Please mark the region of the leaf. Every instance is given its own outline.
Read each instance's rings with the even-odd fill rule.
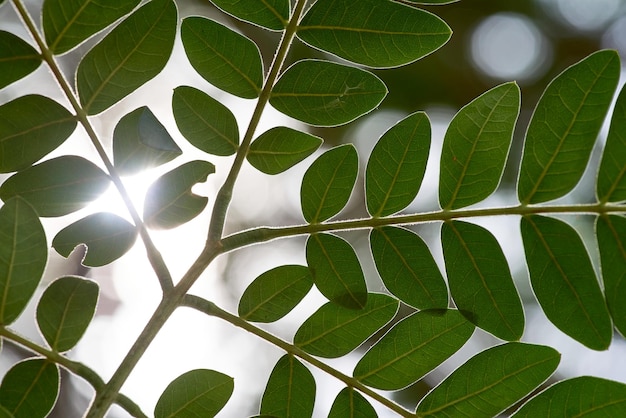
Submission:
[[[241,20],[252,23],[271,30],[279,31],[283,30],[286,25],[290,15],[290,7],[289,0],[248,0],[244,1],[238,0],[212,0],[210,1],[225,12]]]
[[[349,61],[375,68],[385,68],[401,66],[415,61],[437,50],[449,40],[452,32],[446,23],[431,13],[397,3],[375,0],[361,0],[357,2],[349,0],[318,0],[305,15],[299,26],[297,34],[300,39],[312,46],[331,53]]]
[[[448,291],[440,271],[424,241],[416,234],[406,229],[394,227],[373,228],[370,234],[370,244],[373,257],[378,271],[386,288],[393,294],[405,303],[419,309],[442,308],[448,308]]]
[[[183,374],[171,382],[160,397],[155,408],[154,414],[155,418],[191,418],[202,417],[211,418],[217,415],[231,397],[234,387],[233,378],[214,370],[196,369]]]
[[[110,178],[99,168],[89,161],[81,157],[70,155],[67,155],[48,160],[13,175],[0,186],[0,198],[5,201],[16,196],[20,196],[33,206],[39,216],[44,217],[53,217],[66,215],[84,207],[104,193],[110,184]]]
[[[177,126],[185,138],[195,147],[207,153],[220,156],[227,156],[235,153],[239,144],[239,130],[234,116],[230,110],[219,102],[203,92],[194,88],[185,86],[179,86],[174,91],[172,102],[173,111]]]
[[[602,216],[597,218],[596,225],[596,231],[600,256],[605,296],[607,305],[612,317],[615,327],[622,335],[626,335],[626,307],[623,302],[626,297],[626,219],[619,216]]]
[[[386,295],[371,293],[368,297],[366,305],[361,310],[348,309],[331,302],[325,304],[306,320],[300,327],[294,337],[294,344],[308,353],[317,356],[328,358],[340,357],[349,353],[358,347],[368,338],[391,320],[396,314],[399,304],[397,300]]]
[[[430,147],[431,129],[429,120],[425,112],[417,112],[408,116],[399,122],[382,135],[373,149],[368,161],[365,176],[366,200],[368,212],[375,217],[387,216],[405,209],[413,200],[419,191],[424,175]]]
[[[57,365],[43,358],[32,358],[20,362],[12,366],[4,377],[0,386],[0,404],[15,418],[22,418],[45,417],[51,411],[57,400],[59,385],[59,371]]]
[[[555,418],[560,417],[617,417],[626,415],[626,385],[617,382],[589,376],[583,376],[561,381],[550,387],[534,397],[526,403],[512,416],[516,418],[535,417]]]
[[[262,88],[263,80],[263,66],[259,50],[255,43],[246,37],[212,20],[200,17],[190,17],[183,20],[181,28],[181,37],[187,57],[195,70],[206,80],[213,85],[227,92],[242,98],[252,99],[257,98]]]
[[[314,405],[316,388],[314,379],[310,371],[296,359],[292,356],[286,353],[276,364],[270,376],[262,398],[260,412],[263,415],[268,415],[283,418],[300,418],[311,417]]]
[[[46,0],[43,4],[42,20],[46,43],[53,54],[61,54],[70,50],[94,34],[100,31],[131,11],[139,4],[140,0],[119,0],[115,2],[101,2],[89,0]]]
[[[115,104],[161,72],[169,59],[176,35],[177,15],[176,6],[172,0],[153,0],[134,12],[117,26],[84,56],[78,67],[76,79],[80,102],[88,115],[95,115]]]
[[[308,267],[297,265],[283,265],[265,272],[255,279],[247,288],[241,298],[238,309],[239,316],[243,319],[254,322],[272,322],[281,318],[291,311],[306,295],[314,284]]]
[[[275,127],[265,132],[252,142],[247,157],[248,162],[260,171],[267,174],[273,175],[283,172],[297,164],[309,156],[318,149],[323,142],[322,138],[306,133],[302,132],[286,127]]]
[[[475,418],[495,416],[521,399],[550,377],[559,364],[560,354],[551,347],[519,343],[507,343],[486,350],[474,356],[458,368],[424,398],[417,407],[417,414],[422,417],[470,416]]]
[[[405,2],[413,3],[417,5],[445,5],[453,3],[460,1],[461,0],[400,0]]]
[[[73,276],[65,276],[54,281],[45,290],[37,306],[36,317],[40,331],[52,349],[57,352],[64,352],[73,348],[83,336],[93,317],[97,303],[99,290],[98,285],[93,281]]]
[[[208,197],[199,196],[192,193],[191,188],[197,183],[206,181],[208,175],[215,172],[215,166],[209,162],[198,160],[194,160],[180,166],[163,175],[151,185],[145,197],[143,217],[145,223],[148,227],[158,229],[168,229],[176,227],[191,220],[202,212],[208,203]]]
[[[38,286],[44,271],[48,254],[45,232],[36,213],[30,205],[20,198],[14,198],[7,201],[0,209],[0,325],[10,325],[22,312]]]
[[[504,340],[511,341],[520,339],[524,330],[524,311],[512,278],[509,266],[497,240],[489,231],[477,225],[460,221],[451,221],[443,224],[441,234],[445,262],[451,295],[459,311],[477,326]]]
[[[610,202],[617,202],[626,200],[626,93],[626,86],[624,86],[621,91],[618,97],[614,108],[609,131],[603,153],[597,178],[597,196],[599,201],[603,203]]]
[[[375,75],[364,70],[326,61],[310,60],[303,60],[295,63],[284,72],[274,87],[270,99],[270,104],[279,111],[289,116],[311,125],[320,126],[334,126],[346,124],[375,109],[382,101],[388,92],[384,83]]]
[[[366,399],[352,388],[350,387],[346,387],[337,395],[329,413],[328,418],[377,418],[378,416],[374,409]]]
[[[496,87],[483,94],[465,106],[455,115],[446,132],[441,157],[439,198],[442,209],[457,209],[482,201],[495,191],[500,181],[511,143],[514,129],[520,109],[520,89],[514,81]]]
[[[308,237],[306,248],[306,259],[315,284],[320,292],[332,302],[350,309],[363,309],[366,305],[368,297],[365,279],[361,266],[353,248],[347,241],[335,235],[329,234],[314,234]]]
[[[42,61],[42,57],[31,45],[12,33],[4,31],[0,31],[0,89],[4,88],[12,83],[25,77],[37,69],[40,65]]]
[[[135,226],[118,216],[111,213],[99,212],[85,217],[64,228],[54,237],[52,245],[59,254],[67,258],[78,245],[83,244],[87,246],[87,251],[82,264],[91,267],[97,267],[107,265],[124,255],[133,245],[138,234]]]
[[[612,334],[611,320],[588,254],[580,237],[573,228],[562,221],[544,216],[523,216],[521,224],[522,237],[532,286],[537,299],[548,319],[562,331],[574,339],[594,350],[605,350],[610,345]]]
[[[457,310],[424,310],[416,313],[400,321],[383,336],[361,359],[356,366],[353,374],[356,379],[369,386],[384,390],[394,390],[401,389],[417,381],[447,359],[465,344],[473,332],[474,326],[465,319]]]
[[[21,170],[30,166],[63,143],[74,131],[77,123],[74,116],[67,109],[56,102],[44,96],[36,95],[26,95],[0,106],[0,172],[4,173]],[[0,74],[4,73],[0,69]]]
[[[113,136],[113,147],[114,165],[120,175],[132,175],[146,169],[161,165],[172,160],[183,153],[164,127],[153,114],[147,106],[138,108],[122,117],[116,126]]]
[[[356,150],[352,144],[345,144],[331,149],[319,156],[311,165],[304,174],[300,193],[303,216],[308,223],[318,223],[327,220],[340,212],[348,202],[354,186],[358,172],[358,156]]]
[[[518,184],[518,198],[524,204],[535,204],[555,199],[564,196],[577,184],[585,169],[592,149],[609,107],[620,76],[620,62],[616,51],[604,50],[593,54],[565,70],[548,85],[537,105],[527,131]]]

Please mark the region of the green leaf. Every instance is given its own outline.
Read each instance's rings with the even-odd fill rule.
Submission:
[[[532,286],[537,299],[549,320],[562,331],[579,342],[594,350],[605,350],[610,345],[612,334],[611,320],[598,282],[587,251],[580,237],[574,229],[563,221],[548,217],[534,215],[522,217],[521,228],[524,247]]]
[[[111,213],[99,212],[88,216],[73,223],[64,228],[54,237],[52,245],[59,254],[67,258],[78,245],[83,244],[87,246],[87,252],[82,262],[84,266],[95,267],[107,265],[124,255],[133,245],[137,236],[136,227],[118,216]]]
[[[447,359],[465,344],[473,332],[474,326],[465,319],[457,310],[424,310],[416,313],[400,321],[379,340],[362,358],[356,366],[353,374],[356,379],[369,386],[384,390],[395,390],[403,388],[417,381]]]
[[[541,417],[551,418],[582,417],[593,418],[626,416],[626,385],[617,382],[589,376],[582,376],[556,383],[533,398],[522,406],[513,416],[517,418],[530,417],[528,418]]]
[[[418,193],[424,176],[430,148],[431,134],[430,122],[425,112],[418,112],[410,115],[399,122],[382,135],[373,149],[368,161],[365,176],[366,200],[368,212],[374,217],[387,216],[402,210],[410,204]]]
[[[190,17],[183,20],[181,28],[181,36],[186,54],[193,68],[206,80],[213,85],[227,92],[242,98],[253,99],[259,96],[263,82],[263,66],[259,50],[255,43],[246,37],[212,20],[200,17]]]
[[[374,409],[366,399],[352,388],[350,387],[346,387],[337,395],[329,413],[328,418],[377,418],[378,416]]]
[[[239,129],[234,116],[229,109],[207,94],[192,87],[180,86],[174,90],[172,102],[173,111],[177,126],[185,138],[195,147],[210,154],[221,156],[227,156],[235,153],[239,144]]]
[[[626,219],[619,216],[600,216],[596,222],[596,231],[600,256],[605,295],[607,306],[612,316],[615,327],[622,335],[626,335],[626,306],[623,301],[626,300]]]
[[[12,33],[4,31],[0,31],[0,90],[12,83],[25,77],[37,69],[42,61],[42,57],[31,45]]]
[[[44,96],[36,95],[26,95],[0,106],[0,172],[6,173],[23,169],[28,167],[61,145],[74,131],[77,123],[73,115],[67,109],[56,102]]]
[[[308,267],[297,265],[283,265],[265,272],[255,279],[247,288],[241,298],[238,309],[239,316],[243,319],[254,322],[272,322],[281,318],[291,311],[308,293],[313,285],[313,281]]]
[[[518,343],[507,343],[486,350],[476,355],[459,367],[421,401],[417,409],[417,414],[422,417],[439,417],[462,416],[477,418],[495,416],[521,399],[550,377],[559,364],[560,354],[551,347]]]
[[[331,53],[350,61],[372,67],[381,68],[397,67],[417,60],[437,50],[449,40],[452,32],[446,23],[436,16],[426,11],[387,1],[373,0],[318,0],[307,13],[300,23],[297,34],[300,39],[312,46]]]
[[[36,213],[30,205],[20,198],[15,198],[7,201],[0,209],[0,325],[7,325],[13,322],[22,312],[38,286],[44,271],[48,254],[45,232]]]
[[[118,0],[114,2],[103,2],[88,0],[46,0],[43,5],[42,19],[46,42],[51,52],[55,54],[61,54],[70,50],[94,34],[100,31],[131,11],[139,4],[140,0]]]
[[[330,234],[313,234],[308,238],[306,246],[306,259],[315,284],[320,292],[332,302],[350,309],[363,309],[366,305],[368,297],[365,279],[360,263],[351,245],[340,237]]]
[[[287,354],[280,358],[275,366],[270,376],[262,398],[260,412],[263,415],[268,415],[283,418],[300,418],[311,417],[314,405],[316,388],[314,379],[310,371],[296,359],[292,356]]]
[[[578,182],[586,167],[593,147],[609,107],[620,76],[620,66],[619,57],[616,51],[604,50],[593,54],[565,70],[548,85],[537,105],[527,131],[518,184],[518,198],[524,204],[535,204],[559,198],[571,191]]]
[[[482,201],[495,191],[500,181],[511,143],[514,129],[520,109],[520,89],[514,81],[496,87],[483,94],[465,106],[455,115],[446,132],[441,156],[439,198],[442,209],[457,209]]]
[[[441,234],[445,263],[451,295],[459,311],[477,326],[504,340],[511,341],[520,339],[524,330],[524,313],[520,299],[514,284],[508,264],[497,240],[489,231],[477,225],[460,221],[451,221],[443,224]]]
[[[15,418],[14,415],[1,405],[0,406],[0,418]],[[2,0],[0,0],[0,5],[2,4]]]
[[[155,408],[154,414],[155,418],[194,418],[201,417],[211,418],[217,415],[231,397],[234,387],[233,378],[214,370],[196,369],[183,374],[171,382],[160,397]]]
[[[147,226],[159,229],[168,229],[176,227],[191,220],[202,212],[208,203],[208,197],[199,196],[192,193],[191,188],[197,183],[206,181],[208,175],[215,172],[215,166],[209,162],[198,160],[194,160],[180,166],[163,175],[151,185],[145,197],[143,217]]]
[[[626,200],[626,86],[624,86],[621,91],[617,99],[613,112],[610,129],[607,137],[599,170],[597,180],[597,194],[599,202],[617,202]]]
[[[449,300],[447,288],[440,271],[424,241],[416,234],[406,229],[394,227],[374,228],[370,234],[370,244],[373,257],[378,271],[386,288],[393,294],[407,304],[420,309],[441,308],[447,308]]]
[[[445,5],[453,3],[460,1],[461,0],[403,0],[406,4],[406,2],[413,3],[417,5]]]
[[[331,149],[319,156],[311,165],[304,174],[300,193],[302,210],[305,220],[310,223],[318,223],[327,220],[340,212],[347,203],[352,192],[358,172],[358,156],[356,150],[352,144],[345,144]]]
[[[322,138],[306,133],[302,132],[286,127],[275,127],[265,132],[252,142],[250,149],[247,155],[247,159],[250,164],[262,172],[271,175],[277,174],[287,170],[300,162],[309,156],[318,149],[323,142]]]
[[[397,312],[399,304],[397,300],[386,295],[370,293],[365,306],[361,310],[348,309],[331,302],[324,305],[320,308],[301,325],[294,337],[294,344],[310,354],[327,358],[336,358],[347,354],[358,347],[368,338],[391,320]]]
[[[172,0],[153,0],[140,8],[114,28],[109,34],[86,54],[79,65],[76,78],[80,101],[88,115],[95,115],[115,104],[161,72],[169,59],[176,35],[177,15],[176,6]]]
[[[211,0],[215,5],[227,13],[241,20],[252,23],[271,30],[278,31],[283,30],[286,25],[290,15],[290,5],[289,0],[248,0],[244,1],[238,0]]]
[[[0,386],[0,404],[16,418],[23,418],[46,417],[56,403],[59,387],[59,371],[57,365],[43,358],[32,358],[20,362],[12,366],[4,377]]]
[[[377,108],[387,94],[387,89],[384,83],[376,76],[368,71],[331,62],[314,60],[303,60],[295,63],[284,72],[274,87],[270,99],[270,104],[282,113],[311,125],[320,126],[335,126],[348,123]]]
[[[77,156],[67,155],[45,161],[15,174],[5,181],[0,187],[0,198],[5,201],[16,196],[20,196],[30,203],[40,217],[53,217],[66,215],[84,207],[104,193],[109,186],[111,180],[102,170],[86,159]]]
[[[138,108],[122,117],[116,126],[113,136],[113,153],[115,167],[120,175],[132,175],[146,169],[160,165],[170,161],[182,154],[182,152],[164,127],[153,114],[147,106]]]
[[[66,276],[56,280],[49,285],[44,292],[37,306],[36,317],[40,331],[52,349],[58,352],[68,351],[76,345],[83,335],[92,320],[98,300],[99,286],[93,281],[73,276]]]

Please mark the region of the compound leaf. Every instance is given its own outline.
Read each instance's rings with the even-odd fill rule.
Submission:
[[[380,68],[397,67],[417,60],[437,50],[449,40],[452,32],[446,23],[436,16],[426,11],[387,1],[371,0],[361,0],[357,2],[349,0],[318,0],[302,19],[297,34],[300,39],[312,46],[331,53],[350,61],[371,67]]]
[[[366,399],[360,394],[350,387],[346,387],[340,391],[332,405],[328,418],[343,418],[347,417],[352,418],[377,418],[378,416],[374,409]]]
[[[387,93],[387,89],[384,83],[375,75],[367,71],[360,69],[326,61],[310,60],[303,60],[295,63],[284,72],[274,87],[270,99],[271,105],[282,113],[311,125],[320,126],[335,126],[348,123],[373,110],[381,103]]]
[[[283,30],[286,25],[290,15],[290,0],[211,0],[217,7],[241,20],[252,23],[271,30],[278,31]]]
[[[59,370],[55,363],[42,358],[32,358],[20,362],[12,366],[4,377],[0,386],[0,404],[15,418],[46,417],[56,403],[59,387]]]
[[[524,247],[532,286],[538,301],[549,320],[562,331],[579,342],[594,350],[603,350],[609,347],[612,337],[612,329],[610,317],[591,262],[581,238],[574,229],[563,221],[548,217],[534,215],[522,217],[521,228]]]
[[[616,51],[605,50],[594,53],[565,70],[548,85],[537,105],[527,131],[518,184],[518,196],[521,203],[528,204],[539,203],[559,198],[571,191],[578,182],[586,167],[593,147],[609,107],[620,76],[620,66],[619,57]]]
[[[12,33],[4,31],[0,31],[0,89],[1,89],[14,82],[23,78],[37,69],[42,61],[42,57],[31,45]]]
[[[520,109],[520,90],[516,83],[510,82],[496,87],[483,94],[462,108],[452,120],[446,132],[441,156],[439,198],[442,209],[457,209],[482,201],[495,191],[500,181],[511,143],[514,129]]]
[[[621,91],[618,97],[614,108],[610,127],[603,153],[597,178],[597,196],[599,201],[604,202],[618,202],[626,200],[626,86],[624,86]]]
[[[417,194],[422,182],[430,149],[431,133],[430,121],[425,113],[419,112],[407,116],[382,135],[373,149],[368,161],[365,176],[366,200],[368,212],[374,217],[387,216],[404,209],[411,203]]]
[[[260,412],[263,415],[274,416],[284,418],[294,418],[311,417],[313,412],[316,388],[315,381],[310,371],[301,363],[291,355],[288,354],[281,357],[275,366],[270,376],[262,398]]]
[[[267,174],[273,175],[283,172],[297,164],[317,150],[323,142],[322,138],[306,133],[302,132],[286,127],[275,127],[263,133],[253,142],[247,155],[247,159],[249,163],[260,171]]]

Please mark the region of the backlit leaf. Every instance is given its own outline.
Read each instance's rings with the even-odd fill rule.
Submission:
[[[352,388],[350,387],[346,387],[337,395],[329,413],[328,418],[377,418],[378,416],[374,409],[366,399]]]
[[[624,86],[621,91],[618,97],[614,108],[610,127],[603,153],[597,180],[597,192],[598,200],[602,202],[618,202],[626,200],[626,86]]]
[[[341,211],[347,203],[352,192],[358,172],[358,156],[356,150],[352,144],[346,144],[330,149],[318,157],[307,170],[303,178],[300,194],[303,214],[306,221],[310,223],[317,223],[322,222],[332,217]]]
[[[408,116],[399,122],[382,135],[373,149],[368,162],[365,175],[366,198],[367,208],[370,214],[375,217],[387,216],[404,209],[411,203],[417,194],[421,185],[425,171],[430,147],[431,128],[429,120],[426,114],[421,111]]]
[[[323,141],[322,139],[316,136],[286,127],[275,127],[265,132],[252,142],[250,149],[247,155],[248,162],[260,171],[271,175],[280,173],[292,167],[309,156],[319,148]]]
[[[538,301],[549,320],[562,331],[579,342],[594,350],[603,350],[609,347],[612,336],[611,320],[590,259],[581,238],[574,229],[563,221],[548,217],[535,215],[522,217],[521,229],[525,252],[532,286]]]
[[[537,105],[527,131],[518,184],[518,195],[520,202],[527,204],[539,203],[559,198],[571,191],[578,182],[586,167],[593,147],[609,107],[620,76],[620,66],[619,57],[616,51],[604,50],[595,53],[570,67],[563,72],[548,85]]]
[[[312,355],[329,358],[335,358],[347,354],[356,348],[393,318],[397,311],[399,305],[397,300],[386,295],[370,293],[365,306],[361,310],[348,309],[331,302],[324,305],[319,309],[302,324],[294,336],[294,344]]]
[[[264,392],[261,403],[260,414],[265,415],[274,416],[282,418],[298,418],[311,417],[314,405],[316,388],[314,379],[310,371],[296,359],[292,356],[287,354],[280,359],[275,366],[270,376]]]
[[[179,86],[174,91],[172,102],[174,116],[179,130],[188,141],[197,148],[207,153],[220,156],[234,155],[239,145],[239,129],[234,116],[229,109],[207,94],[192,87],[184,86]]]
[[[209,162],[198,160],[194,160],[180,166],[163,175],[150,186],[145,198],[143,217],[146,225],[152,228],[167,229],[176,227],[191,220],[203,211],[207,204],[209,198],[193,194],[191,188],[197,183],[206,181],[208,175],[215,172],[215,166]]]
[[[176,35],[177,17],[176,6],[172,0],[153,0],[140,8],[118,25],[101,41],[86,54],[79,65],[76,78],[80,102],[89,115],[97,114],[107,109],[131,93],[161,72],[169,59]]]
[[[486,350],[474,356],[457,369],[427,395],[418,405],[417,412],[420,417],[440,417],[463,416],[477,418],[492,418],[524,397],[551,376],[559,364],[560,354],[551,347],[518,343],[507,343]]]
[[[95,282],[74,276],[66,276],[56,280],[49,285],[44,292],[37,306],[36,316],[39,329],[50,346],[54,351],[63,352],[71,349],[77,344],[89,325],[94,315],[98,299],[99,288]]]
[[[513,81],[496,87],[483,94],[461,109],[451,121],[445,135],[441,158],[439,198],[441,207],[445,209],[458,209],[481,201],[494,192],[500,181],[511,143],[513,133],[520,108],[520,89]]]
[[[306,259],[315,284],[320,292],[331,301],[349,309],[361,309],[365,307],[368,297],[365,279],[360,263],[351,245],[343,239],[335,235],[329,234],[314,234],[308,238],[306,246]]]
[[[4,31],[0,31],[0,89],[1,89],[14,82],[23,78],[37,69],[42,61],[41,55],[28,43],[12,33]]]
[[[74,117],[67,109],[56,102],[44,96],[36,95],[26,95],[0,106],[0,172],[10,172],[20,170],[28,167],[61,145],[74,131],[77,123]]]
[[[155,408],[154,414],[155,418],[194,418],[201,417],[211,418],[217,415],[231,397],[234,387],[233,378],[214,370],[196,369],[183,374],[171,382],[160,397]]]
[[[267,271],[256,278],[247,288],[241,298],[238,310],[240,318],[254,322],[272,322],[281,318],[292,310],[306,295],[314,284],[309,270],[306,266],[294,265],[283,265]]]
[[[244,36],[212,20],[200,17],[190,17],[183,20],[181,28],[181,36],[187,57],[194,68],[202,77],[215,86],[231,94],[244,98],[252,99],[257,97],[261,90],[263,82],[263,67],[260,53],[256,44]]]
[[[372,67],[383,68],[400,66],[417,60],[437,50],[449,40],[451,31],[447,24],[436,16],[426,11],[387,1],[373,0],[318,0],[307,13],[301,22],[297,33],[298,37],[308,44],[350,61]]]
[[[289,18],[290,12],[290,5],[289,0],[211,0],[217,7],[241,20],[256,24],[268,29],[278,31],[284,29]]]
[[[84,207],[104,193],[110,184],[110,178],[100,168],[82,157],[67,155],[45,161],[15,174],[5,181],[0,187],[0,198],[5,201],[15,196],[20,196],[30,203],[40,217],[54,217],[69,214]]]
[[[56,403],[59,387],[59,371],[57,365],[43,358],[34,358],[22,361],[12,366],[4,377],[0,386],[0,404],[16,418],[46,417]]]
[[[122,218],[111,213],[99,212],[88,216],[73,223],[64,228],[54,237],[52,245],[58,253],[67,258],[78,245],[83,244],[87,246],[87,251],[82,264],[91,267],[103,266],[114,261],[126,253],[133,245],[136,239],[137,233],[136,227]]]
[[[520,299],[514,284],[508,264],[497,240],[489,231],[477,225],[460,221],[451,221],[443,224],[441,234],[445,263],[451,295],[459,311],[474,324],[499,338],[510,341],[520,339],[524,330],[524,313]]]
[[[395,390],[403,388],[417,381],[447,359],[465,344],[473,332],[474,326],[465,319],[457,310],[424,310],[416,313],[400,321],[375,344],[363,357],[358,363],[353,374],[356,379],[369,386],[384,390]]]
[[[388,92],[384,83],[375,75],[367,71],[360,69],[326,61],[310,60],[303,60],[295,63],[284,72],[272,90],[270,101],[271,105],[284,114],[309,124],[317,126],[335,126],[348,123],[376,108],[382,101]]]
[[[373,257],[379,274],[388,290],[405,303],[420,309],[441,308],[447,308],[449,299],[447,287],[437,265],[424,241],[416,234],[406,229],[394,227],[373,228],[370,235],[370,244]]]

